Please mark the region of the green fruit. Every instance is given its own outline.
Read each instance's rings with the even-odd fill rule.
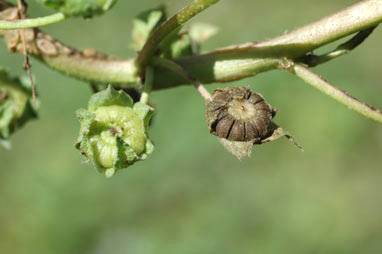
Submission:
[[[104,173],[108,177],[112,176],[117,171],[127,167],[137,161],[143,160],[152,152],[154,147],[147,136],[148,124],[154,110],[149,106],[139,102],[134,104],[130,96],[121,90],[117,92],[110,86],[105,90],[95,94],[90,98],[88,110],[81,109],[76,113],[81,124],[80,134],[76,146],[100,172]]]

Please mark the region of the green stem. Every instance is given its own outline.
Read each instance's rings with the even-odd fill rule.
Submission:
[[[310,70],[310,69],[300,64],[292,64],[292,73],[303,80],[307,83],[312,86],[341,103],[353,110],[369,118],[378,122],[382,123],[382,113],[380,110],[376,109],[371,106],[364,103],[349,95],[344,91],[334,86],[324,79]]]
[[[137,60],[137,64],[140,69],[145,67],[149,63],[150,59],[154,54],[160,42],[167,36],[187,22],[187,21],[207,8],[213,4],[214,4],[220,0],[195,0],[193,3],[186,7],[169,19],[154,31],[151,35],[146,42],[139,55]]]
[[[316,49],[334,41],[355,33],[377,25],[382,22],[382,0],[369,0],[361,1],[353,5],[334,14],[317,21],[291,31],[285,34],[257,43],[250,43],[224,48],[212,52],[223,54],[226,56],[239,57],[287,57],[290,59],[298,58]]]
[[[147,66],[146,68],[145,75],[145,82],[140,100],[141,103],[148,104],[149,100],[149,96],[152,89],[154,78],[154,72],[152,67],[151,66]]]
[[[308,54],[300,58],[295,60],[297,62],[301,62],[309,66],[309,67],[313,67],[317,65],[322,64],[329,61],[346,54],[357,47],[358,46],[373,32],[376,27],[377,26],[375,26],[368,29],[361,31],[349,40],[342,44],[332,51],[325,54],[321,55]]]
[[[65,20],[65,15],[61,13],[56,13],[48,16],[30,19],[16,20],[14,21],[0,20],[0,29],[5,30],[24,29],[29,28],[33,28],[47,25],[59,22]]]
[[[281,58],[292,55],[290,59],[297,60],[314,49],[345,36],[374,26],[382,21],[382,0],[370,0],[360,2],[325,18],[281,36],[261,42],[238,45],[216,50],[206,54],[179,58],[174,61],[203,84],[233,81],[253,76],[261,72],[277,69]],[[53,56],[42,52],[29,52],[50,67],[75,78],[97,83],[122,84],[126,87],[135,87],[138,82],[137,74],[138,70],[135,64],[135,59],[121,60],[106,57],[102,58],[88,57],[76,50],[71,51],[75,53],[67,54],[65,49],[58,49],[58,54]],[[155,90],[178,86],[189,82],[180,75],[158,66],[154,71],[155,78],[153,88]],[[0,30],[0,36],[3,36],[8,44],[12,43],[12,32],[5,30]],[[44,34],[37,30],[36,42],[39,37],[45,38]],[[55,39],[51,44],[56,45]]]

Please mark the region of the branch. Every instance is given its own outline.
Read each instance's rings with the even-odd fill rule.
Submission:
[[[318,75],[314,73],[306,67],[300,64],[294,63],[291,67],[291,72],[303,80],[307,83],[329,96],[343,104],[349,108],[369,118],[378,122],[382,123],[382,113],[380,110],[376,109],[369,105],[362,102],[351,96],[345,92],[334,86],[328,82]]]
[[[193,3],[183,9],[156,29],[148,39],[145,44],[138,56],[137,62],[138,68],[144,68],[148,63],[150,59],[154,54],[160,42],[167,36],[187,22],[187,21],[207,8],[213,4],[214,4],[220,0],[195,0]]]
[[[214,51],[212,53],[219,53],[237,58],[238,57],[286,57],[290,59],[296,58],[327,44],[357,32],[373,27],[382,22],[382,0],[366,0],[358,3],[334,14],[317,21],[309,24],[285,34],[271,39],[256,43],[249,43],[237,46],[233,46]]]
[[[38,27],[47,25],[59,22],[65,20],[65,15],[61,13],[56,13],[48,16],[30,19],[17,20],[13,21],[0,20],[0,29],[8,30],[21,29]]]
[[[186,57],[173,60],[204,84],[237,80],[252,76],[258,73],[279,68],[279,60],[286,56],[293,60],[302,57],[317,48],[356,32],[370,28],[382,22],[382,0],[371,0],[360,2],[346,9],[340,11],[332,15],[278,37],[258,43],[249,43],[216,50],[206,54]],[[46,35],[37,29],[32,30],[36,37],[31,43],[29,53],[51,67],[70,76],[91,82],[102,83],[123,84],[124,88],[136,86],[138,79],[137,74],[138,70],[133,59],[127,60],[120,60],[97,54],[88,54],[84,51],[72,49],[58,42],[50,36]],[[155,68],[154,72],[155,78],[153,89],[161,89],[190,83],[181,76],[163,68]],[[3,35],[8,45],[12,42],[12,31],[0,30],[0,36]],[[0,19],[6,19],[12,11],[6,9],[2,12],[0,7]],[[30,50],[36,47],[38,50]]]

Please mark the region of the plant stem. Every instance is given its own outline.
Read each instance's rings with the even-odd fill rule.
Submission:
[[[59,22],[65,20],[65,15],[61,13],[56,13],[48,16],[30,19],[15,20],[15,21],[0,20],[0,29],[5,30],[11,30],[20,29],[33,28],[47,25]]]
[[[27,51],[24,30],[21,30],[18,32],[21,38],[23,50],[24,58],[24,68],[27,72],[31,83],[32,93],[33,105],[35,108],[36,104],[36,89],[34,80],[32,74],[31,69],[31,65],[29,60],[29,56]],[[25,13],[27,9],[27,5],[24,0],[18,0],[18,12],[19,18],[24,19],[25,19]]]
[[[149,96],[152,89],[154,78],[154,72],[152,67],[151,66],[147,66],[146,68],[145,75],[145,82],[140,100],[141,103],[148,104],[149,100]]]
[[[138,56],[137,62],[138,68],[143,68],[147,65],[151,58],[154,54],[160,42],[168,35],[172,32],[180,27],[184,24],[190,19],[204,10],[213,4],[214,4],[220,0],[195,0],[193,3],[186,7],[169,19],[154,31],[148,39],[145,44]]]
[[[167,59],[153,58],[151,62],[153,65],[162,67],[172,71],[173,72],[178,74],[191,83],[205,100],[206,101],[210,101],[211,99],[211,95],[208,91],[191,73],[187,72],[184,68],[173,61]]]
[[[377,26],[375,26],[368,29],[361,31],[358,33],[356,35],[346,42],[340,45],[334,50],[328,53],[321,55],[308,54],[300,58],[295,60],[297,62],[302,62],[307,65],[311,67],[313,67],[317,65],[322,64],[329,61],[346,54],[358,46],[373,32],[376,27]]]
[[[292,69],[292,73],[303,80],[307,83],[312,86],[341,103],[353,110],[369,118],[378,122],[382,123],[382,113],[380,110],[376,109],[371,106],[364,103],[351,96],[344,91],[334,86],[324,79],[310,70],[310,69],[300,64],[293,64]]]
[[[277,37],[257,43],[250,43],[229,47],[214,51],[211,53],[220,53],[227,56],[238,57],[285,57],[292,59],[299,57],[320,47],[339,39],[374,26],[382,22],[382,0],[368,0],[366,1],[361,1],[349,7],[315,22],[309,24]]]
[[[370,0],[361,2],[327,17],[281,36],[258,43],[249,43],[216,50],[202,55],[196,55],[175,59],[174,61],[203,84],[233,81],[253,76],[261,72],[277,69],[281,58],[288,56],[293,60],[299,59],[309,53],[314,49],[353,33],[364,30],[382,22],[382,0]],[[102,58],[89,57],[76,53],[66,54],[64,50],[59,49],[58,54],[53,56],[40,52],[28,52],[52,68],[75,78],[97,83],[123,84],[124,87],[135,87],[138,81],[138,70],[135,64],[135,59],[121,60],[106,57]],[[153,88],[155,90],[173,87],[188,83],[188,81],[178,74],[172,72],[165,68],[157,67],[154,71],[155,78]],[[12,43],[12,36],[9,30],[0,30],[0,36],[4,36],[7,43]],[[41,31],[35,30],[38,35],[45,36]],[[73,49],[72,52],[81,52]],[[56,45],[56,39],[53,44]]]

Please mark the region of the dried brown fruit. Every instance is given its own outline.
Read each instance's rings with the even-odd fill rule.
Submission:
[[[211,133],[217,136],[221,144],[231,153],[239,159],[250,156],[252,148],[254,144],[262,144],[276,140],[281,137],[285,137],[302,150],[302,147],[297,144],[292,136],[272,121],[272,119],[275,115],[276,111],[267,103],[261,95],[250,91],[249,87],[228,87],[215,89],[212,94],[212,99],[207,102],[207,112],[206,116],[208,125]]]
[[[257,143],[266,137],[269,131],[274,113],[271,107],[264,99],[261,95],[250,91],[248,87],[229,87],[227,88],[218,88],[213,91],[212,98],[207,104],[207,120],[211,133],[219,137],[233,141],[251,141]]]

